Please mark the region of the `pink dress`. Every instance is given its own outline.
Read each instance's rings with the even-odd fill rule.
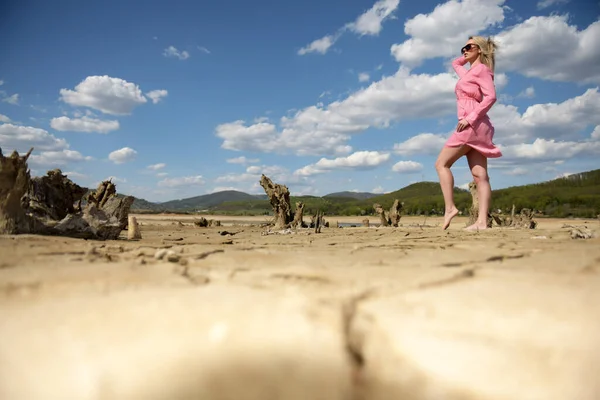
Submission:
[[[458,120],[465,119],[469,122],[469,126],[460,132],[455,131],[446,142],[444,146],[453,147],[467,145],[488,158],[497,158],[502,156],[501,151],[493,144],[494,128],[487,114],[496,100],[496,95],[492,71],[484,64],[479,64],[468,70],[463,66],[467,62],[462,56],[453,61],[452,65],[459,77],[455,90],[457,100]]]

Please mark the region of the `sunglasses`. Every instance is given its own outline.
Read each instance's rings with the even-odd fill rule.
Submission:
[[[478,47],[478,45],[474,44],[468,44],[461,48],[461,54],[465,54],[464,53],[471,50],[474,46]]]

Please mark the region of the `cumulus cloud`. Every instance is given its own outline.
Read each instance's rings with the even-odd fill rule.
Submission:
[[[19,103],[19,94],[14,94],[10,96],[8,96],[3,98],[2,101],[13,105],[18,105]]]
[[[422,155],[434,155],[438,154],[444,145],[447,139],[443,134],[422,133],[408,139],[405,141],[400,143],[394,144],[393,150],[397,154],[404,156],[419,154]]]
[[[332,102],[325,107],[311,106],[297,112],[292,117],[282,117],[278,127],[271,123],[262,123],[247,125],[242,120],[219,125],[216,130],[217,136],[224,139],[222,147],[230,150],[293,153],[300,155],[345,155],[353,150],[347,143],[351,135],[361,133],[369,128],[384,128],[397,121],[439,117],[456,112],[456,107],[454,89],[456,81],[452,74],[444,73],[436,75],[420,74],[411,74],[406,68],[400,68],[394,75],[385,77],[350,95],[344,100]]]
[[[340,169],[363,170],[373,169],[383,164],[389,160],[391,154],[375,151],[358,151],[346,157],[340,157],[333,159],[322,158],[317,163],[308,165],[295,171],[294,174],[300,176],[310,176]]]
[[[398,7],[400,0],[379,0],[368,10],[363,13],[354,21],[345,25],[334,34],[329,34],[312,42],[298,51],[298,55],[304,55],[310,53],[316,53],[325,54],[346,31],[351,31],[359,35],[378,35],[382,28],[382,24],[385,20],[393,17],[393,13]]]
[[[370,75],[368,73],[362,72],[364,73],[359,73],[358,78],[359,82],[368,82],[370,79]]]
[[[156,164],[155,164],[147,166],[147,169],[154,171],[157,171],[166,167],[166,164],[164,163],[158,163]]]
[[[170,46],[164,50],[163,53],[164,56],[170,58],[176,58],[180,60],[185,60],[189,58],[190,56],[189,52],[185,51],[179,51],[176,47],[172,46]]]
[[[547,8],[556,5],[565,4],[569,2],[569,0],[542,0],[537,2],[537,7],[539,10]]]
[[[64,116],[63,117],[53,118],[50,124],[53,129],[60,131],[90,132],[107,133],[119,129],[119,122],[115,120],[103,120],[86,117],[86,116],[79,118],[72,119],[68,117]]]
[[[527,98],[531,98],[535,97],[535,90],[533,86],[529,86],[531,87],[528,87],[524,90],[520,92],[517,96],[518,97]]]
[[[256,158],[257,159],[251,159],[247,158],[244,156],[239,156],[241,157],[231,158],[226,160],[227,163],[236,164],[240,164],[244,165],[247,164],[251,164],[260,162],[260,160]]]
[[[54,167],[58,167],[66,165],[72,162],[89,161],[93,159],[92,157],[84,156],[79,152],[73,150],[65,149],[58,151],[44,151],[39,154],[32,154],[29,159],[30,163],[34,166]]]
[[[12,120],[8,117],[4,115],[0,114],[0,122],[5,123],[10,123],[11,121]]]
[[[5,123],[0,126],[0,146],[5,154],[16,150],[21,153],[26,152],[33,146],[36,151],[54,151],[68,149],[69,146],[65,139],[61,139],[57,138],[43,129],[26,126],[21,126]]]
[[[536,138],[573,140],[580,137],[579,132],[590,126],[600,125],[600,94],[598,88],[587,89],[582,95],[557,103],[537,104],[530,106],[521,114],[515,106],[498,104],[493,107],[489,113],[496,130],[495,138],[498,142],[508,145],[523,143]]]
[[[88,107],[102,112],[106,114],[119,115],[125,115],[130,114],[135,107],[147,102],[138,86],[132,83],[119,78],[114,78],[107,76],[88,76],[72,90],[66,89],[60,89],[61,100],[70,105]]]
[[[194,186],[200,186],[205,184],[205,181],[202,176],[198,175],[196,176],[192,176],[173,178],[167,178],[160,181],[156,184],[160,187],[175,188],[179,187]]]
[[[600,47],[597,39],[600,35],[600,21],[596,21],[583,30],[579,30],[575,25],[568,25],[568,16],[553,15],[549,16],[535,16],[497,35],[496,38],[501,46],[497,59],[497,69],[504,71],[516,71],[526,76],[555,81],[590,83],[600,83],[600,69],[596,66],[600,64]]]
[[[413,161],[400,161],[393,165],[392,170],[392,171],[400,173],[406,173],[406,174],[419,172],[423,169],[423,165],[421,163]]]
[[[600,141],[560,141],[552,139],[537,138],[533,143],[524,143],[501,147],[504,156],[502,161],[506,162],[509,161],[522,163],[533,162],[562,160],[577,157],[592,157],[597,158],[600,154]]]
[[[137,157],[137,151],[128,147],[125,147],[118,150],[114,151],[109,154],[108,158],[116,164],[120,164],[132,161]]]
[[[595,140],[600,140],[600,125],[599,125],[595,127],[595,128],[591,134],[591,138]]]
[[[146,96],[152,100],[153,104],[157,104],[159,102],[165,97],[169,94],[167,90],[154,90],[152,91],[148,92],[147,91]]]
[[[439,57],[459,56],[459,50],[467,40],[469,36],[477,34],[492,26],[496,26],[504,21],[504,10],[503,5],[505,0],[452,0],[439,5],[429,14],[419,14],[405,22],[404,33],[411,38],[402,43],[392,45],[391,53],[397,61],[408,67],[415,67],[420,65],[424,60]]]
[[[385,193],[384,188],[381,186],[377,186],[371,190],[371,193],[380,194],[381,194]]]

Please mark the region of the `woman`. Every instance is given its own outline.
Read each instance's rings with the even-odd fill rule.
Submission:
[[[487,229],[487,218],[491,196],[491,189],[487,169],[487,158],[496,158],[502,156],[501,151],[493,144],[494,128],[487,114],[496,100],[496,94],[493,80],[494,76],[495,56],[496,43],[490,38],[476,36],[470,38],[461,51],[462,56],[454,60],[452,64],[459,77],[455,90],[457,98],[458,123],[455,131],[447,141],[441,151],[435,164],[444,198],[445,204],[445,211],[443,229],[447,229],[451,221],[458,213],[453,196],[454,180],[450,167],[461,157],[466,155],[473,178],[477,185],[477,191],[479,198],[479,211],[478,220],[472,225],[465,229],[470,230]],[[464,66],[468,61],[471,67],[468,71]]]

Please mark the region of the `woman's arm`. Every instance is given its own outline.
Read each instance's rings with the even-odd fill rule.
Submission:
[[[476,121],[488,112],[496,101],[496,93],[493,78],[493,74],[487,66],[480,66],[473,76],[474,80],[479,86],[483,95],[483,99],[465,118],[472,127]]]
[[[459,78],[462,78],[468,71],[464,66],[467,62],[467,60],[462,56],[458,58],[457,58],[452,62],[452,66],[457,74],[458,74]]]

